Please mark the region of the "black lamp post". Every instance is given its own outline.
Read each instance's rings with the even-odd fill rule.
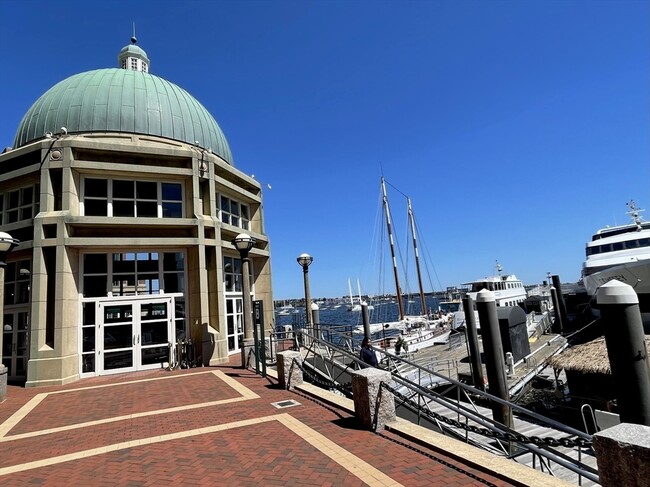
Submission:
[[[4,310],[4,291],[6,260],[6,256],[19,244],[18,240],[12,237],[8,233],[0,232],[0,358],[3,350]],[[0,369],[4,367],[0,359]],[[6,374],[0,374],[2,376],[6,379]],[[4,399],[4,397],[0,397],[0,401]]]
[[[302,253],[296,260],[303,269],[304,279],[305,302],[306,320],[306,326],[309,333],[311,333],[311,324],[312,320],[311,313],[311,303],[309,282],[308,273],[308,269],[310,265],[313,261],[313,257],[306,253]]]
[[[248,256],[249,252],[257,241],[249,235],[242,233],[235,237],[232,243],[239,252],[242,263],[242,290],[243,312],[244,336],[244,342],[249,342],[253,340],[252,312],[251,311],[249,267],[250,260]],[[245,367],[245,346],[242,346],[242,366]]]

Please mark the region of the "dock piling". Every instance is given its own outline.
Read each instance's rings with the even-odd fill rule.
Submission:
[[[465,315],[466,329],[470,355],[470,361],[473,384],[478,389],[485,391],[485,384],[481,360],[481,354],[479,346],[476,321],[474,311],[474,304],[471,296],[465,296],[462,301]]]
[[[476,301],[483,340],[483,345],[486,361],[486,368],[488,379],[488,393],[507,401],[509,397],[505,368],[503,345],[501,339],[495,296],[493,292],[485,289],[478,292]],[[512,411],[506,404],[492,402],[493,419],[509,428],[513,427]]]
[[[600,287],[596,294],[597,302],[601,310],[601,318],[604,324],[605,340],[613,378],[616,389],[621,422],[650,426],[650,367],[648,361],[642,320],[640,312],[638,296],[632,287],[617,280],[612,280]]]

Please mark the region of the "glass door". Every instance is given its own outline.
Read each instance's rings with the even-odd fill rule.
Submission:
[[[131,302],[127,303],[99,303],[100,317],[102,322],[98,323],[100,329],[98,335],[100,339],[100,356],[101,370],[105,373],[111,373],[124,372],[136,370],[135,354],[136,336],[134,322],[135,315],[134,310],[136,303]]]
[[[117,373],[164,367],[169,361],[169,344],[175,344],[173,298],[163,298],[105,303],[98,303],[100,321],[97,325],[95,336],[100,337],[97,345],[100,368],[96,371],[100,374]]]
[[[3,329],[2,362],[8,369],[8,380],[17,381],[25,380],[29,348],[28,331],[29,315],[27,311],[15,311],[3,315]]]
[[[169,362],[169,343],[174,343],[172,323],[172,298],[157,301],[142,303],[139,306],[139,329],[136,338],[136,347],[138,351],[139,358],[138,369],[160,368],[164,364]]]

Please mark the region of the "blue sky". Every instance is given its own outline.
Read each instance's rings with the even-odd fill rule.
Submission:
[[[496,260],[526,283],[540,283],[549,271],[567,282],[579,279],[585,243],[597,228],[627,222],[625,203],[634,198],[643,209],[650,205],[650,4],[646,1],[177,1],[99,2],[1,0],[0,91],[3,95],[0,135],[2,147],[10,146],[21,118],[35,100],[58,81],[82,71],[116,66],[118,50],[128,43],[135,20],[138,40],[151,59],[151,72],[188,90],[214,115],[229,141],[238,168],[273,188],[264,192],[266,230],[271,239],[274,294],[276,300],[302,296],[302,273],[295,258],[304,251],[315,257],[310,272],[312,296],[346,295],[348,278],[361,280],[363,292],[391,291],[388,272],[380,277],[377,260],[377,213],[381,173],[395,188],[411,197],[420,231],[419,246],[432,277],[425,277],[425,287],[438,289],[493,274]],[[399,244],[406,246],[404,197],[391,188],[390,198]],[[412,264],[412,255],[403,247],[402,256]],[[407,290],[414,290],[412,272]]]

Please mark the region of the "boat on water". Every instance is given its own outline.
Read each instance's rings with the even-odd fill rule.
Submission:
[[[291,314],[294,310],[294,309],[293,305],[284,301],[284,304],[281,306],[276,308],[276,314],[280,316],[287,316]]]
[[[640,215],[644,210],[638,208],[633,200],[626,204],[630,210],[626,213],[631,217],[632,222],[625,225],[601,228],[594,233],[591,239],[586,245],[586,258],[583,264],[582,273],[582,280],[587,292],[591,297],[595,295],[600,286],[615,279],[633,287],[639,298],[639,304],[645,322],[650,321],[650,223],[643,220]]]
[[[388,235],[395,287],[395,293],[398,309],[398,317],[397,321],[379,323],[372,325],[370,329],[371,333],[387,329],[394,329],[401,330],[405,342],[420,343],[427,346],[433,346],[433,337],[445,332],[444,326],[447,322],[447,315],[433,314],[427,307],[425,294],[423,288],[417,241],[415,220],[410,198],[407,196],[408,219],[414,253],[414,258],[417,275],[421,315],[410,316],[406,315],[402,297],[406,297],[409,303],[415,303],[415,300],[408,300],[409,294],[403,294],[400,284],[392,227],[391,215],[387,195],[385,178],[381,177],[381,185],[382,203]],[[364,333],[363,326],[359,326],[355,331],[359,333]],[[425,332],[427,336],[426,340],[422,337]]]
[[[357,280],[358,290],[358,302],[356,304],[352,294],[352,290],[350,281],[348,278],[349,292],[350,300],[350,304],[347,309],[352,312],[360,312],[362,309],[362,305],[366,305],[369,310],[373,310],[374,306],[368,303],[364,300],[362,298],[361,290],[359,280]]]
[[[509,274],[501,275],[502,267],[497,261],[496,265],[497,275],[471,281],[464,283],[463,286],[469,286],[469,292],[466,294],[476,301],[476,297],[479,291],[485,289],[494,293],[497,306],[516,306],[523,302],[527,299],[527,293],[522,281],[517,278],[514,274]]]

